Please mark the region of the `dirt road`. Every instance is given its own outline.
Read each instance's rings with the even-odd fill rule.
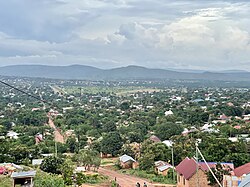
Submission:
[[[137,182],[139,182],[143,187],[143,183],[146,182],[148,186],[149,187],[153,187],[155,186],[151,184],[153,183],[148,182],[147,180],[132,176],[124,174],[118,173],[118,172],[103,168],[99,168],[99,173],[101,173],[103,175],[108,176],[111,180],[115,180],[116,177],[116,180],[121,187],[135,187]]]
[[[51,128],[54,129],[54,133],[55,141],[57,142],[64,143],[64,137],[63,136],[56,127],[52,119],[51,118],[50,116],[49,118],[49,122],[48,123]]]

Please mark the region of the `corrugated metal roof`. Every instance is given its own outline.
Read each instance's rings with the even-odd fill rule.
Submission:
[[[131,161],[136,162],[132,157],[125,154],[126,155],[121,155],[123,156],[119,157],[120,161],[125,163],[126,162]]]
[[[164,166],[159,166],[158,168],[159,172],[160,170],[161,172],[170,168],[174,168],[170,165],[162,165]]]
[[[243,179],[239,186],[240,187],[249,187],[250,185],[250,174],[246,176],[247,177]]]
[[[36,175],[36,171],[28,171],[26,172],[13,172],[11,176],[13,178],[17,178],[30,177],[34,177]]]

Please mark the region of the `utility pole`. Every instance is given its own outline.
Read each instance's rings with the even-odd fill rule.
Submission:
[[[175,180],[174,171],[174,157],[173,150],[173,146],[172,144],[171,151],[172,155],[172,159],[173,173],[173,182]]]
[[[197,139],[195,144],[196,148],[196,187],[199,187],[199,178],[198,174],[199,166],[199,162],[198,155],[199,157],[198,152],[198,142]]]
[[[207,162],[206,161],[203,155],[199,149],[197,145],[197,152],[201,155],[202,159],[205,163],[212,175],[216,181],[219,186],[220,187],[224,187],[222,185],[217,178],[214,173],[211,169]]]
[[[55,157],[57,157],[57,142],[55,140]]]

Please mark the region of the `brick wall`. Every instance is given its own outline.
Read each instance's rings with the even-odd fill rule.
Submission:
[[[212,186],[208,185],[207,174],[206,176],[205,172],[200,169],[199,168],[198,173],[195,173],[189,180],[185,180],[185,178],[181,175],[177,174],[177,187],[197,187],[197,183],[199,187],[210,187]],[[197,182],[197,178],[198,176],[198,180]]]
[[[212,186],[208,185],[207,174],[206,176],[205,172],[200,169],[199,168],[198,173],[195,173],[189,180],[189,187],[196,187],[197,185],[197,177],[198,179],[198,183],[200,187],[210,187]]]

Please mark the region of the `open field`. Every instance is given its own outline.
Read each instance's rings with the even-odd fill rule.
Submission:
[[[68,86],[63,88],[64,92],[71,94],[79,93],[80,95],[80,88],[82,94],[86,93],[90,94],[105,93],[113,93],[117,95],[125,95],[140,92],[159,92],[163,90],[154,88],[149,88],[138,86],[139,87],[134,86],[130,86],[114,87],[93,86],[84,87]]]

